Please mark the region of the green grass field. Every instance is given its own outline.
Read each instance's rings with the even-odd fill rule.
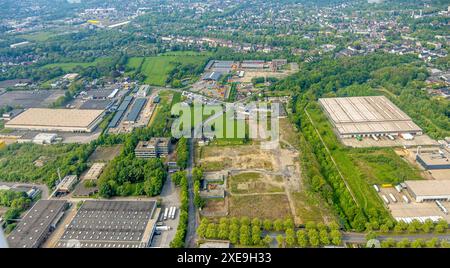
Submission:
[[[85,68],[93,66],[95,66],[103,61],[107,61],[109,59],[107,58],[99,58],[92,62],[76,62],[58,63],[54,63],[45,65],[40,68],[50,68],[59,67],[65,72],[71,72],[78,66]]]
[[[168,77],[170,72],[175,68],[177,64],[192,64],[197,66],[204,64],[210,54],[205,53],[189,52],[170,52],[158,56],[148,57],[134,57],[130,58],[127,64],[127,67],[135,71],[140,65],[143,60],[143,63],[140,72],[146,76],[144,83],[156,86],[165,86]],[[133,71],[127,72],[132,73]]]
[[[50,31],[42,31],[44,32],[39,32],[31,33],[27,34],[19,35],[19,37],[23,38],[29,41],[33,41],[42,42],[46,41],[55,35],[56,34]]]

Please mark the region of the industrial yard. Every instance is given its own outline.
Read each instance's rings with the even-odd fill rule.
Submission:
[[[199,93],[212,98],[228,101],[233,101],[242,99],[256,93],[260,92],[260,85],[267,85],[276,80],[284,78],[298,70],[298,65],[295,63],[288,63],[284,58],[271,61],[253,60],[246,60],[241,62],[237,61],[228,61],[212,60],[206,65],[203,73],[201,79],[192,85],[191,92]]]

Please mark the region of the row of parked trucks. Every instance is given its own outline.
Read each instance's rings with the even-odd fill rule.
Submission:
[[[389,198],[385,195],[382,195],[382,198],[386,204],[390,204],[391,200],[393,203],[397,203],[398,201],[396,197],[391,193],[388,194]],[[397,193],[401,193],[404,188],[404,186],[400,184],[393,187],[399,192]],[[406,195],[402,194],[402,198],[405,203],[410,203],[410,201],[408,197]],[[380,187],[377,185],[373,185],[375,190],[378,192],[380,192]],[[392,187],[392,185],[388,184],[390,185],[385,184],[387,185],[383,185],[383,187]]]
[[[399,184],[394,186],[394,187],[400,195],[401,194],[403,201],[406,203],[410,203],[411,202],[408,197],[404,194],[402,194],[401,193],[403,189],[407,188],[405,187],[407,186],[402,183]],[[390,202],[397,203],[397,199],[392,193],[388,193],[389,199],[386,195],[382,194],[381,196],[383,200],[386,204],[390,204]],[[448,215],[448,209],[438,200],[435,201],[435,202],[437,206],[444,214]],[[377,185],[373,185],[374,189],[379,193],[381,188]],[[385,184],[381,186],[384,188],[387,187],[392,187],[392,185],[390,184]]]
[[[165,220],[172,219],[172,220],[176,218],[175,217],[177,209],[175,206],[173,206],[169,208],[167,206],[164,211],[163,218],[161,219]]]

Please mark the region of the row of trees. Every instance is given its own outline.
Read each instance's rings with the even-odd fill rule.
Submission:
[[[189,197],[188,186],[188,182],[186,172],[182,171],[176,173],[171,177],[176,186],[180,187],[181,191],[180,192],[181,197],[180,216],[179,224],[174,239],[170,243],[170,247],[175,248],[183,248],[185,244],[185,240],[187,231],[188,221]]]
[[[289,218],[285,220],[278,219],[274,221],[268,219],[262,220],[255,218],[251,220],[247,217],[241,218],[221,218],[218,223],[210,222],[207,218],[203,218],[197,230],[197,234],[203,238],[229,240],[231,243],[246,246],[268,246],[272,243],[273,237],[268,234],[271,232],[276,232],[280,233],[276,238],[279,246],[298,247],[317,247],[323,245],[331,245],[329,244],[340,245],[342,242],[342,235],[337,224],[333,223],[328,226],[323,224],[307,223],[305,229],[295,231],[294,221]],[[266,233],[265,237],[262,233]]]
[[[336,224],[333,224],[328,227],[322,224],[315,225],[314,223],[308,223],[305,229],[301,229],[296,232],[292,228],[285,230],[285,236],[279,235],[276,237],[277,243],[279,247],[315,247],[331,245],[339,246],[342,242],[342,234]]]
[[[410,224],[402,221],[397,222],[391,221],[387,221],[383,224],[379,224],[375,222],[366,223],[366,231],[370,233],[370,232],[377,233],[377,232],[382,233],[388,233],[392,232],[400,234],[403,233],[410,233],[410,234],[422,232],[426,233],[430,233],[434,232],[439,233],[443,233],[447,231],[448,227],[448,223],[442,219],[435,223],[429,219],[422,223],[417,220],[413,220]]]
[[[203,208],[205,204],[205,200],[200,196],[200,187],[201,181],[203,177],[203,171],[201,168],[195,167],[192,171],[192,178],[194,182],[194,205],[198,208]]]
[[[197,230],[197,233],[200,237],[210,239],[216,239],[229,240],[233,244],[247,246],[269,246],[273,239],[269,236],[262,238],[262,234],[265,224],[261,220],[256,218],[252,220],[246,217],[240,219],[236,218],[229,219],[227,218],[221,218],[218,224],[211,222],[206,218],[203,218]],[[264,222],[268,224],[268,219]],[[273,225],[271,221],[269,225]]]
[[[450,248],[450,244],[448,240],[444,239],[442,240],[437,239],[439,238],[433,238],[429,240],[419,239],[418,239],[411,241],[410,240],[406,238],[399,241],[395,241],[394,239],[390,238],[388,238],[388,239],[381,242],[381,247],[384,248],[435,248],[439,247],[444,248]]]
[[[187,142],[187,140],[185,137],[181,137],[178,142],[177,145],[176,153],[177,155],[177,164],[180,168],[184,169],[187,167],[189,158],[189,150]]]

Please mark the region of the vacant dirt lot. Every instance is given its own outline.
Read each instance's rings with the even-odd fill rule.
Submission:
[[[280,193],[284,193],[284,187],[283,178],[279,175],[268,174],[265,172],[243,172],[232,176],[229,180],[229,189],[232,194],[243,194],[266,193],[273,193],[277,192]]]
[[[246,216],[252,218],[254,217],[263,218],[275,219],[292,217],[291,211],[289,205],[289,201],[286,195],[282,193],[283,194],[273,194],[261,195],[261,194],[246,196],[232,196],[230,199],[230,216],[235,217],[239,217]]]
[[[115,145],[117,146],[100,147],[96,148],[96,149],[89,158],[88,162],[106,162],[110,161],[116,157],[120,152],[122,145]]]
[[[208,171],[228,169],[260,169],[273,170],[273,164],[274,160],[270,152],[261,150],[259,146],[249,145],[245,145],[243,146],[213,146],[201,147],[198,154],[199,157],[197,161],[198,164]]]

